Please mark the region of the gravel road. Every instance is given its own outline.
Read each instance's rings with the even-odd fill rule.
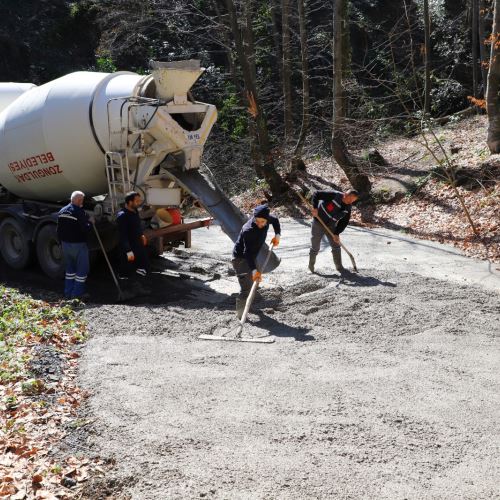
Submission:
[[[83,352],[79,383],[92,393],[84,410],[96,423],[80,438],[80,445],[117,462],[112,477],[89,484],[87,495],[96,499],[112,491],[136,499],[197,498],[251,499],[358,498],[397,499],[500,498],[499,411],[500,396],[499,355],[500,314],[498,288],[500,280],[496,271],[463,257],[448,247],[416,242],[397,234],[347,231],[344,241],[354,248],[361,274],[348,276],[338,287],[327,250],[320,255],[318,276],[305,272],[308,228],[302,222],[285,222],[281,267],[264,280],[261,299],[251,315],[247,333],[267,331],[277,339],[274,344],[224,343],[197,340],[198,335],[234,326],[233,311],[236,278],[228,274],[229,240],[217,229],[195,232],[191,251],[179,251],[156,263],[153,295],[124,304],[101,303],[89,306],[85,312],[92,335]]]

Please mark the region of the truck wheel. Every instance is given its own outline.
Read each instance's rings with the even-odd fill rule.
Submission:
[[[36,243],[36,251],[39,264],[45,274],[51,278],[56,279],[61,279],[64,275],[64,265],[62,249],[57,237],[56,225],[51,223],[41,228],[37,236]]]
[[[19,270],[25,268],[31,260],[32,250],[30,242],[26,237],[22,224],[15,219],[8,217],[0,225],[0,252],[3,258],[9,267]]]

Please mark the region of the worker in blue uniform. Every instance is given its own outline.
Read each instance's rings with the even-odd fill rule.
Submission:
[[[80,191],[76,191],[71,194],[71,202],[60,210],[58,214],[57,232],[59,240],[61,243],[65,266],[65,280],[64,295],[66,299],[80,299],[85,298],[85,285],[89,270],[89,253],[87,241],[90,232],[93,219],[88,216],[83,208],[85,194]]]
[[[126,193],[125,202],[125,207],[117,214],[117,222],[119,233],[120,261],[120,276],[122,279],[131,277],[135,278],[135,282],[140,285],[144,285],[148,272],[149,264],[146,250],[147,240],[144,234],[142,223],[138,210],[143,201],[139,193],[135,192]]]

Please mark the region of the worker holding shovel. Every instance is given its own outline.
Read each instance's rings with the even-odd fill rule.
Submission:
[[[242,317],[246,302],[254,281],[261,282],[261,272],[257,271],[256,260],[257,256],[262,246],[265,242],[270,223],[273,227],[275,235],[271,242],[273,246],[279,245],[281,229],[278,218],[270,214],[270,209],[265,203],[256,207],[253,211],[253,216],[243,226],[234,247],[232,264],[236,272],[240,286],[240,293],[236,301],[236,314],[239,320]]]
[[[142,205],[142,199],[138,192],[129,192],[125,197],[125,207],[117,214],[117,222],[120,238],[120,251],[121,255],[120,278],[125,279],[134,271],[132,275],[135,275],[134,286],[140,294],[149,291],[144,285],[147,277],[148,259],[146,250],[147,242],[146,238],[143,232],[142,223],[137,209]]]
[[[333,190],[325,191],[316,191],[312,197],[312,213],[313,219],[311,231],[311,244],[309,258],[309,269],[313,274],[315,271],[316,258],[319,251],[322,238],[326,234],[332,250],[333,259],[336,270],[341,273],[346,272],[342,264],[341,253],[340,235],[346,228],[350,219],[352,204],[358,200],[359,196],[358,191],[351,189],[345,192]],[[325,225],[329,229],[328,233],[325,229]]]

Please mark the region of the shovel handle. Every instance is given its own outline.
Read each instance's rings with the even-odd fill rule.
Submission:
[[[108,257],[107,253],[101,240],[100,235],[95,225],[95,223],[91,223],[93,227],[96,236],[101,249],[106,261],[110,271],[113,279],[121,297],[122,292],[121,288],[119,284],[113,269]]]
[[[259,281],[254,281],[249,295],[246,302],[244,311],[240,320],[241,328],[246,321],[247,316],[254,299],[256,292],[259,286]],[[268,253],[264,263],[261,269],[265,269],[269,261],[272,252],[273,244],[268,251]]]

